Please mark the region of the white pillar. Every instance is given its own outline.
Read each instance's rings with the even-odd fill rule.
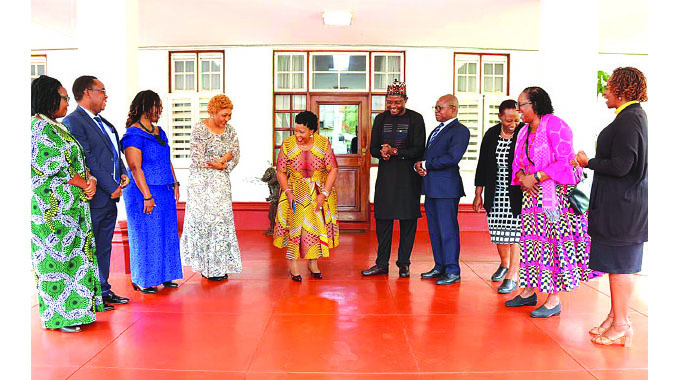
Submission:
[[[104,83],[108,97],[106,109],[102,112],[103,116],[114,124],[119,133],[124,133],[125,122],[130,103],[137,91],[138,63],[139,5],[137,0],[96,1],[92,0],[76,0],[76,26],[78,42],[78,59],[73,61],[73,65],[77,67],[77,76],[84,75],[94,75]]]
[[[125,123],[130,104],[138,90],[139,0],[96,1],[92,0],[76,0],[76,28],[78,39],[78,57],[73,63],[77,77],[81,75],[93,75],[103,82],[108,96],[106,108],[101,114],[114,125],[121,137],[125,132]],[[118,203],[118,220],[125,220],[127,215],[122,201]]]
[[[597,61],[599,34],[599,2],[590,0],[542,0],[539,33],[539,81],[537,85],[545,89],[550,96],[555,110],[555,114],[567,122],[574,132],[574,147],[576,151],[583,150],[590,155],[594,155],[595,133],[603,127],[598,125],[599,117],[596,91],[597,75]],[[521,28],[517,37],[522,38]]]

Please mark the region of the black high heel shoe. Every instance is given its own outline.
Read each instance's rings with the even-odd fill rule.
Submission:
[[[318,279],[322,279],[322,273],[320,272],[314,272],[310,269],[308,268],[313,278]]]
[[[302,278],[301,275],[293,275],[292,272],[289,271],[289,274],[292,280],[296,282],[302,282]]]
[[[171,281],[167,281],[169,282],[163,282],[163,286],[169,288],[177,288],[179,286],[178,284]]]
[[[133,283],[132,284],[133,290],[143,292],[141,293],[150,294],[156,294],[157,292],[157,288],[153,287],[141,287]]]

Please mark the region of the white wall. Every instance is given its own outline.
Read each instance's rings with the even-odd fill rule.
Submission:
[[[234,104],[233,118],[230,123],[236,130],[240,139],[241,155],[240,162],[232,174],[233,202],[263,202],[268,195],[268,187],[258,180],[271,163],[272,141],[273,46],[257,47],[229,47],[225,48],[225,92]],[[393,47],[389,50],[406,50],[407,107],[423,114],[428,135],[437,124],[431,107],[440,95],[453,92],[453,52],[479,52],[481,50],[444,48],[407,48]],[[139,65],[138,90],[152,89],[157,92],[166,104],[168,97],[168,49],[140,49],[138,57]],[[539,51],[509,51],[496,50],[485,52],[510,53],[510,98],[515,99],[526,86],[540,85]],[[613,119],[613,113],[604,106],[604,101],[599,97],[595,113],[570,115],[575,132],[592,136],[587,145],[574,147],[593,154],[597,133]],[[82,74],[72,62],[78,56],[77,49],[41,52],[47,54],[47,72],[61,81],[69,91],[74,79]],[[608,72],[619,66],[635,66],[647,73],[648,67],[647,55],[598,54],[595,66],[599,69]],[[462,199],[462,203],[471,203],[474,193],[473,176],[469,173],[464,175],[464,185],[468,196]],[[120,120],[116,124],[119,133],[123,134],[126,114],[114,115],[108,109],[102,114],[111,120]],[[179,182],[187,183],[188,169],[176,169]],[[169,126],[169,107],[167,106],[160,122],[163,127]],[[558,86],[569,86],[568,76],[557,78]],[[371,200],[377,170],[371,168]],[[132,99],[109,99],[129,105]],[[186,187],[181,189],[181,197],[186,201]],[[373,47],[352,47],[356,49],[377,50]],[[591,94],[585,94],[584,98],[591,97],[597,89],[593,88]],[[560,104],[555,104],[555,109],[560,110]],[[73,101],[69,111],[76,107]],[[577,103],[581,99],[568,99]],[[104,76],[103,81],[108,85]]]

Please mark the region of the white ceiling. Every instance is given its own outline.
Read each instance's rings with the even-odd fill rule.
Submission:
[[[303,45],[460,47],[490,49],[520,49],[537,50],[541,0],[387,0],[308,0],[282,1],[248,0],[139,0],[139,47],[167,47],[231,45]],[[634,0],[599,0],[600,8],[599,48],[601,52],[626,53],[647,53],[647,2]],[[75,30],[76,0],[32,0],[32,50],[77,47],[77,36]],[[348,27],[323,26],[322,12],[328,10],[350,10],[353,15],[352,25]],[[578,19],[573,24],[578,28]]]

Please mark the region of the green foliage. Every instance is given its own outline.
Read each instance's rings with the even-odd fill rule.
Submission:
[[[597,75],[598,80],[597,83],[597,95],[602,95],[604,91],[606,88],[606,84],[610,76],[610,75],[605,72],[600,70]]]

